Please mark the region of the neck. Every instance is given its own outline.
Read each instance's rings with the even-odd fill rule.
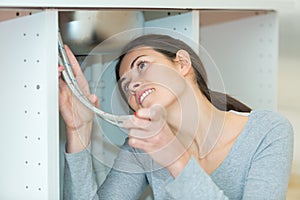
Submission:
[[[205,157],[214,147],[220,136],[221,135],[225,119],[225,112],[220,111],[213,106],[199,90],[198,88],[187,87],[184,93],[178,97],[177,101],[167,108],[168,117],[167,120],[168,123],[181,142],[186,148],[190,152],[194,155],[201,159]]]

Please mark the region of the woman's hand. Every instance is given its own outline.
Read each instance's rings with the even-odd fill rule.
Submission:
[[[152,159],[162,166],[167,168],[175,178],[182,170],[190,159],[190,155],[185,148],[172,131],[168,124],[166,123],[164,111],[160,106],[154,106],[150,108],[143,108],[137,111],[133,120],[129,120],[124,123],[124,128],[129,129],[129,145],[142,150],[152,157]]]
[[[81,103],[72,93],[65,82],[62,77],[63,66],[58,66],[59,80],[59,109],[62,116],[64,120],[66,125],[67,139],[67,153],[74,153],[83,150],[90,142],[90,136],[94,114]],[[80,67],[75,57],[69,48],[65,45],[65,49],[68,57],[75,77],[80,88],[84,94],[89,100],[93,105],[98,106],[98,99],[96,95],[91,95],[90,92],[88,83],[82,72]]]

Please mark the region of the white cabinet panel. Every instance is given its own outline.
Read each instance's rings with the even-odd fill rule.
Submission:
[[[277,70],[278,48],[278,28],[276,12],[270,12],[265,14],[233,21],[200,27],[200,42],[207,50],[215,62],[219,69],[225,85],[226,92],[239,99],[250,106],[255,109],[264,109],[277,110]]]
[[[1,125],[0,156],[1,160],[0,171],[0,199],[58,199],[59,190],[58,135],[58,100],[57,61],[57,13],[53,11],[39,13],[0,22],[0,42],[1,46],[0,51],[1,60],[0,73],[0,89],[1,93],[0,106],[0,121]]]
[[[33,7],[54,8],[93,8],[91,9],[100,8],[141,8],[180,9],[245,9],[267,9],[271,10],[286,9],[291,9],[295,5],[295,1],[291,0],[245,0],[241,1],[235,0],[184,0],[186,1],[178,0],[153,0],[149,1],[133,0],[126,0],[128,1],[120,0],[75,0],[71,1],[63,0],[53,0],[49,1],[29,0],[24,1],[20,0],[1,0],[0,6],[7,7]]]
[[[184,14],[175,15],[163,18],[156,19],[145,22],[145,27],[157,27],[166,29],[171,30],[175,32],[177,32],[183,35],[192,39],[192,42],[197,44],[199,39],[199,12],[197,11],[191,11],[193,12],[182,13]],[[160,34],[168,34],[173,33],[171,31],[167,31],[161,30]],[[174,37],[179,36],[176,34],[174,34]],[[190,45],[194,46],[194,43]],[[157,31],[159,30],[155,30],[153,31]]]

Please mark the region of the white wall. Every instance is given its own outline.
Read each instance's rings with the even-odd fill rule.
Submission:
[[[300,0],[295,0],[296,4],[295,8],[292,10],[282,10],[279,14],[279,59],[278,82],[278,108],[279,112],[285,115],[291,122],[294,128],[295,135],[294,136],[294,152],[293,173],[300,174],[300,102],[300,57],[300,25],[299,21],[300,17]]]

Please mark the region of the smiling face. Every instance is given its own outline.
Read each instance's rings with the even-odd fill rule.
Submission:
[[[183,75],[181,65],[177,57],[173,60],[158,52],[149,47],[138,47],[126,54],[121,62],[119,74],[120,78],[119,83],[127,99],[130,106],[135,110],[136,110],[142,107],[149,107],[155,104],[158,104],[164,107],[167,107],[173,104],[183,92],[186,85],[186,82]]]

